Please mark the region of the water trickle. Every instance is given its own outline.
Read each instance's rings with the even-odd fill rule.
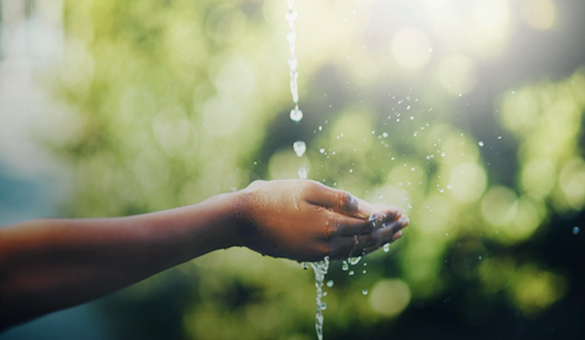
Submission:
[[[287,0],[288,6],[285,16],[285,18],[289,25],[289,31],[287,35],[287,40],[289,44],[290,56],[288,61],[290,77],[290,88],[293,101],[295,107],[291,110],[290,115],[291,120],[298,122],[304,117],[298,105],[299,100],[298,87],[298,74],[297,69],[298,65],[298,61],[295,55],[296,43],[296,32],[294,23],[298,16],[298,12],[294,8],[294,0]]]
[[[325,257],[323,261],[311,263],[315,273],[315,285],[317,293],[316,298],[316,305],[317,307],[315,319],[316,323],[315,324],[317,335],[319,340],[323,340],[323,324],[324,318],[322,312],[326,308],[326,304],[322,301],[323,291],[323,287],[324,279],[329,267],[329,257]]]

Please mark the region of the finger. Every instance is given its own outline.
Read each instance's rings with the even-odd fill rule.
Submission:
[[[372,205],[369,203],[356,197],[345,191],[331,188],[317,182],[313,182],[311,186],[307,200],[309,203],[325,207],[341,214],[359,218],[368,218],[372,212]]]
[[[350,236],[342,237],[331,240],[330,247],[333,250],[330,254],[330,258],[335,259],[344,259],[350,257],[360,256],[365,248],[368,241],[369,235],[356,235]]]
[[[401,210],[394,206],[374,205],[372,214],[370,215],[368,219],[373,225],[375,229],[386,226],[384,224],[390,223],[400,218],[402,215]]]
[[[371,223],[366,220],[348,216],[342,215],[336,212],[328,210],[325,210],[327,220],[326,224],[331,227],[327,229],[326,239],[330,239],[336,236],[352,236],[358,234],[367,233],[371,232],[371,228],[367,226]]]
[[[390,242],[383,243],[372,246],[365,249],[364,253],[367,254],[371,253],[379,249],[386,244],[390,244],[396,241],[402,237],[403,235],[403,231],[401,230],[397,231],[392,237]]]
[[[366,247],[378,246],[378,247],[386,243],[393,242],[393,237],[397,234],[402,234],[401,230],[406,222],[406,218],[404,216],[396,220],[385,224],[385,226],[376,230],[372,234],[372,238],[376,242],[371,242],[366,245]]]
[[[385,226],[375,230],[370,233],[336,238],[331,240],[330,247],[332,250],[330,257],[335,259],[351,257],[352,256],[360,256],[380,248],[383,244],[393,242],[402,236],[402,228],[408,223],[408,218],[404,216],[396,220],[385,224]]]

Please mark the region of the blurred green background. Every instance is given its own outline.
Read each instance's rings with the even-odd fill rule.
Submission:
[[[196,203],[214,194],[241,189],[256,179],[296,178],[299,166],[306,165],[309,178],[345,190],[370,201],[397,205],[408,213],[413,224],[388,253],[373,253],[351,268],[354,276],[341,269],[341,262],[333,262],[325,281],[334,280],[327,289],[324,333],[326,339],[437,339],[581,338],[585,333],[584,251],[585,191],[584,131],[585,95],[585,3],[579,0],[342,0],[296,1],[300,104],[306,118],[296,125],[287,117],[292,105],[289,87],[286,0],[229,0],[66,0],[63,7],[64,45],[54,68],[42,74],[41,83],[69,109],[46,125],[37,138],[72,170],[74,196],[63,206],[61,215],[74,217],[113,216],[143,213]],[[211,253],[135,285],[99,302],[108,325],[120,339],[314,339],[314,275],[293,261],[266,258],[243,248]],[[304,139],[309,149],[301,159],[293,153],[292,143]]]

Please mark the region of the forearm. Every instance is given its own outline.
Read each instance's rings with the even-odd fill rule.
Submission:
[[[236,243],[237,227],[235,212],[238,202],[237,194],[227,194],[217,196],[196,205],[144,215],[118,218],[34,221],[0,230],[0,329],[46,313],[89,301],[137,282],[168,268],[217,249],[229,247]]]

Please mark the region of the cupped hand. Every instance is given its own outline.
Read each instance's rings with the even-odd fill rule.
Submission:
[[[300,261],[318,261],[328,256],[332,259],[337,259],[363,255],[376,250],[386,243],[393,242],[402,236],[402,229],[410,223],[408,217],[392,206],[374,206],[344,191],[331,188],[314,181],[306,180],[277,180],[275,181],[256,181],[240,192],[242,196],[239,223],[239,244],[265,255],[288,258]]]

